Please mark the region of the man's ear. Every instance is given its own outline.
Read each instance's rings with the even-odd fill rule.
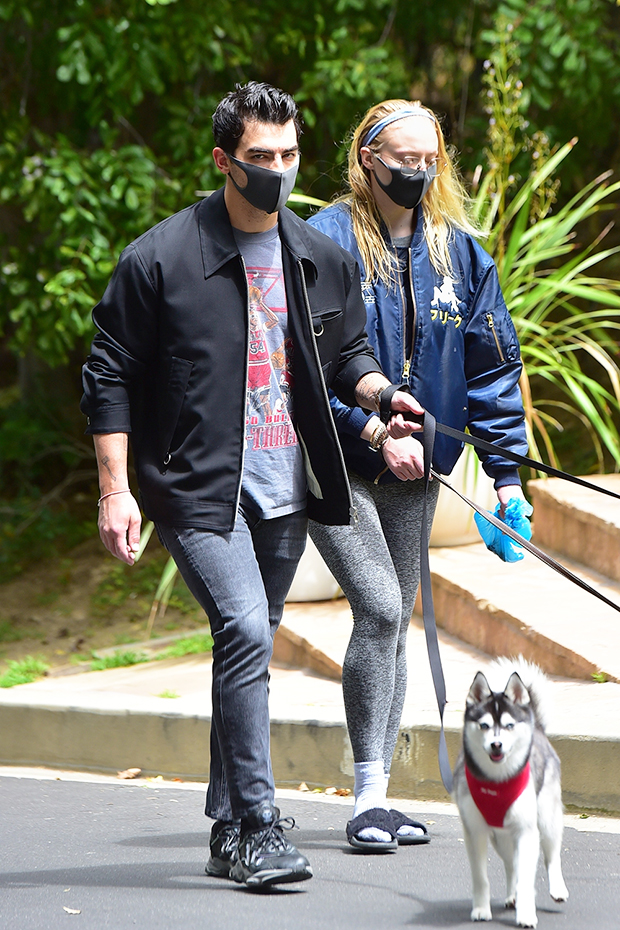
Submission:
[[[215,147],[212,152],[214,161],[218,169],[224,174],[228,174],[230,171],[230,164],[228,156],[221,147]]]

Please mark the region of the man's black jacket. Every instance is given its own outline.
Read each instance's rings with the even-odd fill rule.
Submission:
[[[84,394],[81,407],[89,419],[88,433],[130,432],[143,509],[148,519],[173,525],[225,531],[233,528],[240,492],[245,437],[249,302],[245,269],[232,232],[222,190],[157,224],[125,249],[103,297],[92,313],[98,331],[83,373]],[[358,266],[352,256],[284,207],[279,216],[289,325],[294,347],[294,399],[295,425],[304,456],[308,481],[308,515],[326,524],[347,524],[350,519],[350,490],[326,392],[329,386],[346,405],[355,405],[354,386],[365,373],[381,371],[367,342]]]

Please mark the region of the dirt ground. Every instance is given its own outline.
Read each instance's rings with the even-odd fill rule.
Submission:
[[[39,657],[53,667],[89,660],[93,650],[144,640],[151,607],[161,572],[168,556],[153,538],[140,562],[132,568],[125,566],[106,553],[99,539],[93,537],[69,553],[36,565],[17,578],[0,586],[0,674],[5,671],[9,660],[19,660],[27,656]],[[157,616],[151,636],[167,636],[174,632],[192,631],[205,626],[205,615],[190,595],[178,576],[171,601],[163,618]]]

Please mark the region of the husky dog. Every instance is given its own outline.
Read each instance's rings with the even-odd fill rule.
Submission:
[[[546,679],[541,670],[521,658],[514,660],[502,658],[492,663],[485,676],[480,670],[475,677],[466,701],[462,749],[455,768],[453,797],[459,809],[472,876],[473,892],[472,921],[491,920],[490,889],[487,872],[488,837],[504,863],[507,882],[506,908],[516,908],[516,926],[536,927],[535,880],[540,844],[544,854],[551,896],[556,902],[568,899],[560,862],[563,821],[559,760],[546,735],[542,702]]]

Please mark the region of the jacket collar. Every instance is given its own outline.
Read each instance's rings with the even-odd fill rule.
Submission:
[[[424,219],[422,206],[420,203],[415,209],[415,228],[411,239],[410,248],[413,250],[417,249],[423,241],[424,235]],[[380,220],[380,231],[388,247],[389,247],[392,241],[387,225],[383,219]],[[349,211],[350,214],[350,206]]]
[[[237,246],[224,199],[224,188],[220,188],[198,205],[198,217],[200,244],[205,279],[209,277],[231,259],[239,255],[239,250]],[[279,229],[281,240],[294,257],[309,262],[316,268],[310,232],[305,222],[296,216],[292,211],[285,207],[279,213]]]

